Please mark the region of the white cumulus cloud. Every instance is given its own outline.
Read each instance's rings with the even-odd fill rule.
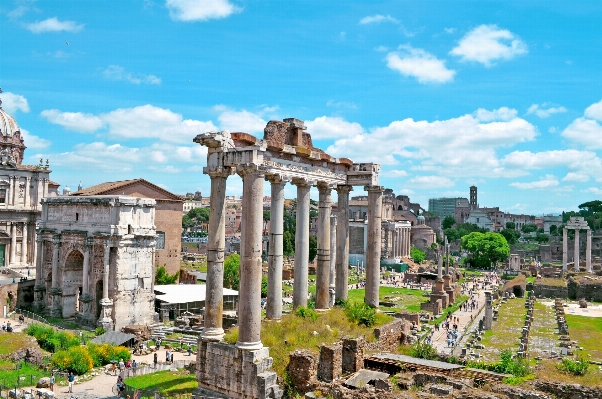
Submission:
[[[589,181],[590,177],[586,174],[571,172],[570,172],[561,180],[564,182],[577,182],[577,183],[581,182],[585,182]]]
[[[30,111],[30,108],[27,100],[24,96],[16,94],[9,92],[4,92],[0,94],[0,98],[2,101],[2,108],[10,114],[14,113],[18,110],[26,113]]]
[[[399,46],[398,51],[388,53],[386,57],[387,67],[400,73],[405,76],[415,78],[421,83],[444,83],[452,81],[456,72],[447,68],[444,61],[439,60],[433,55],[422,49],[413,48],[409,45]]]
[[[602,126],[595,120],[583,118],[576,118],[570,125],[566,127],[562,133],[562,136],[573,142],[581,145],[589,149],[602,149]]]
[[[21,135],[27,148],[37,150],[44,150],[51,146],[51,142],[36,135],[33,135],[28,131],[22,128],[20,128]]]
[[[387,15],[375,14],[377,15],[367,16],[363,18],[359,21],[359,24],[363,25],[368,24],[372,24],[374,23],[379,24],[382,22],[386,22],[399,23],[399,22],[396,18],[389,16],[391,15]]]
[[[120,81],[127,81],[131,83],[138,84],[144,83],[147,84],[161,84],[161,79],[155,75],[149,74],[150,75],[142,74],[132,74],[131,72],[127,72],[124,68],[118,65],[110,65],[101,73],[106,79]]]
[[[602,101],[595,103],[586,108],[586,109],[584,113],[585,117],[592,119],[599,120],[597,121],[602,121]]]
[[[540,180],[536,181],[523,183],[517,182],[510,183],[510,186],[523,190],[538,189],[547,189],[557,187],[559,183],[558,179],[553,175],[549,174]]]
[[[51,123],[60,125],[69,130],[84,133],[90,133],[100,129],[103,125],[103,121],[98,117],[92,114],[77,112],[62,112],[56,109],[49,110],[45,110],[41,112],[41,116],[47,119]]]
[[[218,117],[219,124],[222,130],[228,130],[232,132],[244,132],[252,134],[259,134],[263,137],[263,131],[267,123],[260,115],[246,110],[237,111],[219,105],[216,109],[221,111]]]
[[[534,114],[541,118],[546,118],[554,114],[567,112],[567,109],[562,106],[555,107],[545,103],[541,105],[534,104],[529,107],[526,114]]]
[[[79,24],[74,21],[59,21],[56,17],[52,17],[42,21],[38,21],[26,25],[27,29],[36,34],[47,32],[58,32],[62,31],[71,32],[77,32],[83,29],[84,24]]]
[[[178,21],[190,22],[195,21],[206,21],[212,19],[219,19],[227,17],[234,13],[242,11],[242,9],[227,0],[166,0],[166,6],[172,19]]]
[[[442,176],[418,176],[413,178],[409,179],[408,183],[415,185],[416,188],[432,188],[451,187],[456,184],[449,178]]]
[[[518,55],[525,54],[528,52],[527,45],[514,34],[508,30],[499,28],[495,25],[481,25],[468,33],[461,39],[456,47],[450,51],[450,54],[461,57],[461,61],[475,61],[490,67],[496,60],[508,60]]]
[[[364,130],[359,123],[353,122],[349,122],[340,117],[332,117],[322,116],[310,121],[305,122],[308,131],[312,136],[313,139],[321,140],[322,139],[341,138],[358,135],[364,133]]]

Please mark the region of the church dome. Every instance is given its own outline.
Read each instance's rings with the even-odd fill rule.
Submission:
[[[20,166],[24,156],[24,151],[26,148],[18,125],[15,119],[1,107],[2,103],[0,99],[0,166],[6,166],[14,168]],[[0,93],[2,93],[1,88]]]
[[[4,136],[12,136],[19,131],[20,134],[20,129],[17,123],[14,118],[1,108],[1,102],[0,105],[0,133]]]

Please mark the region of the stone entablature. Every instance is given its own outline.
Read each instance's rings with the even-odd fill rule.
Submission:
[[[46,198],[42,202],[42,218],[38,231],[36,273],[36,295],[34,305],[36,311],[46,311],[53,316],[78,318],[85,324],[98,324],[109,330],[118,329],[130,324],[150,324],[154,317],[154,296],[153,289],[154,249],[156,242],[156,230],[154,225],[155,203],[153,199],[122,196],[104,196]]]

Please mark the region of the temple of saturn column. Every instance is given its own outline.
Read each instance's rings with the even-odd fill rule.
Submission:
[[[563,272],[567,272],[568,268],[567,264],[568,258],[568,239],[567,235],[568,229],[573,229],[575,232],[574,247],[574,271],[579,272],[579,254],[580,250],[579,241],[579,234],[580,230],[587,230],[586,251],[586,272],[592,273],[591,258],[591,230],[587,223],[583,217],[571,217],[567,224],[563,229]]]
[[[333,290],[335,299],[347,300],[348,262],[348,212],[349,194],[354,186],[363,186],[369,196],[366,301],[370,306],[377,307],[380,278],[382,186],[378,186],[379,165],[370,163],[355,164],[347,158],[335,158],[312,146],[311,136],[306,131],[303,121],[291,118],[283,121],[270,121],[264,130],[264,138],[260,139],[245,133],[211,132],[198,135],[193,141],[208,148],[207,165],[202,171],[211,177],[211,205],[208,244],[208,263],[204,330],[199,341],[197,360],[197,376],[199,388],[192,397],[277,398],[283,395],[276,382],[276,374],[272,372],[268,348],[262,346],[260,334],[261,315],[262,235],[262,221],[264,180],[270,182],[272,204],[271,209],[268,262],[268,288],[267,319],[280,320],[282,313],[282,291],[284,187],[289,182],[297,187],[297,198],[293,307],[308,306],[308,276],[310,187],[317,186],[319,194],[316,294],[316,309],[327,310],[333,303]],[[225,238],[225,206],[226,180],[236,173],[243,179],[238,323],[239,329],[238,342],[234,345],[220,343],[223,337],[222,316],[223,269]],[[338,193],[338,218],[331,215],[331,193],[333,189]],[[335,261],[331,258],[332,247],[336,248]]]

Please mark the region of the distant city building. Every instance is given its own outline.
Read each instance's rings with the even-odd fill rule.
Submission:
[[[563,223],[562,215],[554,215],[548,214],[550,215],[545,215],[543,218],[543,224],[544,232],[545,234],[549,234],[554,231],[558,229]]]
[[[475,209],[479,208],[477,194],[477,187],[473,185],[473,186],[470,187],[470,207],[471,209]]]
[[[489,231],[494,231],[494,225],[492,221],[483,210],[477,209],[470,212],[470,215],[466,218],[465,222],[467,223],[474,224],[481,228],[487,229]]]
[[[188,199],[184,201],[183,206],[183,213],[185,214],[189,212],[190,210],[198,208],[209,207],[201,200]]]
[[[436,216],[438,216],[442,219],[448,216],[454,217],[456,212],[456,208],[464,208],[470,209],[470,204],[468,199],[460,197],[452,198],[447,198],[435,198],[429,199],[428,211]]]

